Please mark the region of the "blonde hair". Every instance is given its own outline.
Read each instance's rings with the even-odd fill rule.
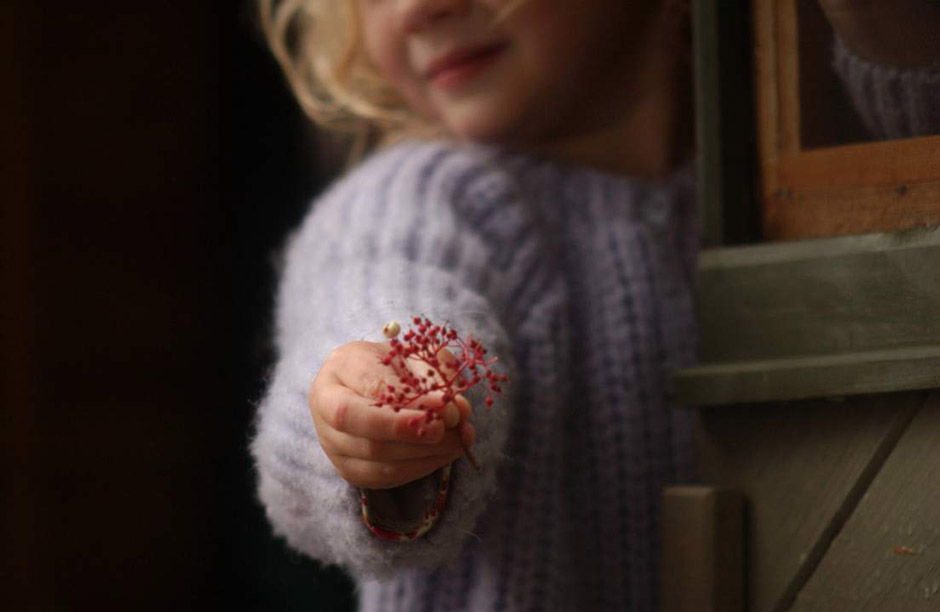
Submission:
[[[302,109],[317,124],[336,131],[355,134],[355,148],[360,150],[370,141],[390,142],[406,135],[436,135],[441,131],[410,110],[402,99],[373,66],[366,53],[355,0],[258,0],[261,24],[269,45]],[[506,18],[529,0],[510,0],[495,18],[497,22]]]
[[[371,64],[365,50],[356,2],[348,0],[258,0],[261,26],[270,47],[303,111],[317,124],[340,133],[352,134],[356,143],[353,148],[360,149],[370,140],[426,130],[429,126],[408,108],[402,99]]]

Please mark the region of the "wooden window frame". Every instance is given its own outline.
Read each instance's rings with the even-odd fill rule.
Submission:
[[[855,144],[806,150],[801,145],[798,10],[799,0],[753,0],[754,12],[759,152],[761,161],[761,197],[764,212],[763,231],[765,239],[780,240],[894,231],[940,224],[940,136]]]
[[[940,168],[940,139],[934,137],[802,151],[784,149],[757,168],[757,152],[775,140],[760,137],[756,117],[767,119],[760,107],[778,104],[780,87],[755,95],[757,108],[747,113],[747,95],[754,83],[740,82],[741,75],[764,76],[786,60],[771,44],[783,24],[769,8],[792,12],[796,0],[695,0],[693,11],[699,151],[698,170],[705,250],[701,258],[699,280],[700,364],[677,373],[676,384],[680,404],[694,406],[784,401],[940,387],[940,227],[916,227],[940,225],[940,177],[927,177],[931,163]],[[769,238],[815,237],[824,234],[850,234],[876,229],[863,219],[879,217],[878,233],[763,243],[759,227],[774,229]],[[789,188],[789,196],[760,221],[761,194],[773,194]],[[775,127],[794,121],[776,113]]]

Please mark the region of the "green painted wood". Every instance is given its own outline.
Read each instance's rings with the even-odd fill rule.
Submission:
[[[685,405],[725,405],[738,403],[779,401],[924,389],[940,388],[940,346],[928,346],[790,359],[749,361],[694,367],[681,371],[675,379],[679,401]]]
[[[702,338],[702,362],[707,363],[817,355],[887,349],[908,346],[940,345],[940,228],[891,235],[878,235],[719,250],[703,254],[700,272],[700,319]]]
[[[940,228],[928,227],[893,233],[883,233],[783,242],[776,242],[753,245],[707,249],[701,254],[700,263],[703,270],[738,268],[771,264],[783,264],[805,260],[818,260],[824,258],[855,255],[876,252],[887,252],[940,245]]]
[[[834,612],[923,612],[940,610],[940,394],[935,393],[912,422],[818,567],[797,598],[793,610],[803,612],[819,611]]]
[[[707,250],[701,258],[699,286],[699,317],[701,352],[699,366],[679,372],[677,383],[681,402],[692,405],[781,400],[940,387],[940,298],[940,227],[896,233]]]
[[[821,400],[753,406],[749,405],[707,408],[699,411],[698,432],[701,477],[705,483],[739,490],[746,500],[747,609],[753,612],[767,612],[782,609],[812,572],[854,509],[925,399],[922,392],[851,398],[841,402]]]

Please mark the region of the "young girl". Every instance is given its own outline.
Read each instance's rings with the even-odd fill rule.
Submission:
[[[276,9],[262,2],[274,47],[308,113],[327,124],[365,120],[390,142],[323,194],[288,245],[277,311],[279,360],[259,414],[254,444],[262,498],[275,531],[307,555],[348,568],[360,581],[360,607],[365,610],[655,610],[658,590],[658,507],[663,486],[692,477],[691,415],[671,405],[671,375],[694,358],[693,283],[698,237],[691,166],[687,9],[671,0],[288,0]],[[377,392],[398,378],[379,360],[388,348],[381,331],[387,321],[408,322],[419,314],[480,338],[513,379],[509,393],[488,410],[474,391],[456,399],[422,437],[408,422],[416,412],[374,407]],[[470,444],[481,471],[460,458]]]

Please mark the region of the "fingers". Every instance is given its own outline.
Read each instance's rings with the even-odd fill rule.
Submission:
[[[457,395],[455,398],[455,403],[458,409],[461,421],[469,421],[472,417],[472,408],[470,402],[462,395]]]
[[[414,374],[419,377],[426,376],[439,384],[444,382],[444,377],[451,377],[456,373],[456,368],[459,363],[458,359],[447,349],[442,349],[436,354],[439,361],[439,373],[428,367],[426,363],[414,357],[408,358],[405,362],[406,367]],[[468,418],[465,410],[456,402],[459,397],[469,409],[469,403],[461,396],[457,396],[454,401],[450,402],[439,411],[446,428],[456,427],[460,422]],[[443,397],[443,390],[426,395],[429,399],[434,398],[441,402]]]
[[[452,428],[457,426],[461,423],[469,421],[472,416],[472,410],[468,401],[463,395],[457,395],[454,400],[447,405],[442,413],[443,422],[446,428]]]
[[[459,406],[452,401],[441,407],[443,400],[443,391],[435,391],[423,397],[421,400],[409,405],[409,407],[417,408],[430,407],[439,415],[444,424],[445,428],[454,428],[461,420],[461,412]]]
[[[352,485],[369,489],[383,489],[396,487],[417,480],[430,474],[457,459],[459,455],[453,454],[419,459],[385,463],[345,457],[334,460],[334,464],[339,472],[341,477]]]
[[[380,363],[389,348],[384,344],[360,341],[347,344],[332,352],[324,366],[325,378],[324,383],[338,383],[367,398],[375,398],[393,388],[401,388],[399,377],[403,368],[401,361],[393,361],[389,367]],[[442,407],[443,391],[436,391],[424,395],[413,402],[408,404],[407,408],[417,409],[430,407],[442,417],[446,428],[455,427],[464,417],[460,406],[452,402]],[[444,382],[438,374],[430,371],[427,365],[413,357],[404,361],[404,367],[418,377],[426,376],[438,383]],[[451,365],[458,360],[445,349],[437,353],[441,361],[441,371],[450,376],[453,372]]]
[[[321,444],[328,455],[372,461],[383,461],[390,462],[428,458],[436,456],[450,456],[463,453],[463,438],[457,429],[448,430],[439,443],[431,445],[390,442],[380,442],[331,430],[319,439]]]
[[[390,366],[381,363],[388,347],[378,343],[354,342],[342,346],[331,354],[311,385],[309,392],[309,406],[321,446],[342,477],[352,484],[367,488],[389,488],[416,480],[459,458],[475,442],[476,430],[469,421],[472,411],[466,398],[459,395],[442,407],[443,390],[424,394],[400,411],[374,405],[377,397],[391,386],[399,388],[401,369],[407,368],[419,376],[425,376],[441,383],[441,374],[424,372],[413,370],[421,365],[397,362]],[[442,366],[442,374],[449,377],[453,371]],[[428,419],[428,410],[441,418]]]
[[[397,372],[394,367],[382,365],[381,360],[389,348],[383,344],[359,341],[349,343],[332,352],[323,366],[323,370],[336,382],[367,398],[375,398],[386,390],[389,385],[396,387],[400,385]]]
[[[462,421],[458,429],[457,430],[461,440],[462,447],[465,449],[471,449],[476,439],[476,431],[474,426],[471,422]]]
[[[356,437],[382,442],[402,442],[419,443],[429,445],[438,443],[444,435],[444,427],[440,421],[425,422],[425,412],[418,410],[401,410],[397,412],[390,409],[375,406],[373,400],[364,397],[341,385],[328,385],[312,390],[310,400],[312,414],[321,438],[325,433],[320,430],[326,428]]]

